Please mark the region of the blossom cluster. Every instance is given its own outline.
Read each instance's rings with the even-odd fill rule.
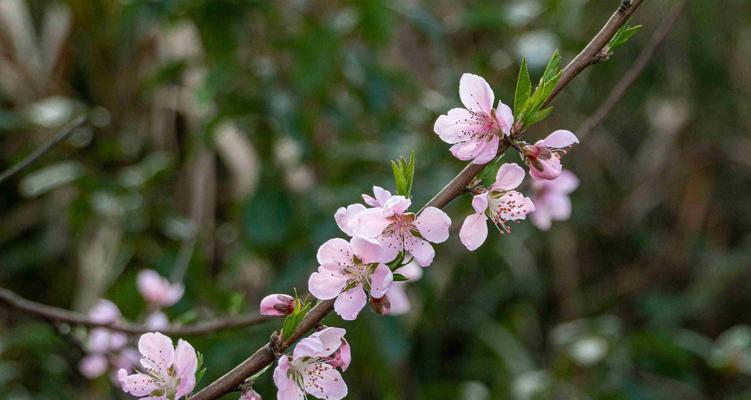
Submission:
[[[531,145],[518,140],[523,123],[515,120],[511,108],[500,101],[494,108],[494,93],[486,81],[477,75],[465,74],[460,79],[459,92],[464,108],[453,108],[436,120],[434,130],[440,139],[452,145],[450,151],[457,158],[494,169],[501,144],[509,145],[518,150],[529,171],[531,198],[519,191],[527,174],[523,167],[514,163],[504,163],[495,171],[489,170],[492,182],[475,181],[466,189],[472,194],[471,211],[459,229],[459,240],[470,252],[478,249],[488,238],[488,221],[502,234],[511,233],[510,223],[525,220],[529,214],[533,223],[540,229],[549,229],[552,221],[568,219],[571,212],[570,194],[578,185],[578,180],[571,172],[563,170],[561,158],[579,139],[570,131],[558,130]],[[407,313],[411,307],[404,286],[421,278],[422,270],[433,263],[436,255],[434,245],[448,241],[452,224],[451,218],[439,208],[428,206],[416,212],[411,210],[410,191],[394,193],[375,185],[372,195],[362,194],[362,201],[338,209],[333,218],[345,237],[332,238],[321,245],[317,253],[318,268],[308,278],[308,291],[319,300],[333,300],[334,311],[344,320],[355,320],[367,304],[377,315]],[[320,327],[317,331],[297,343],[290,354],[280,354],[273,375],[278,400],[298,400],[312,396],[319,399],[338,400],[347,396],[348,389],[341,374],[349,367],[352,357],[345,330],[337,327]],[[191,345],[181,339],[174,348],[171,339],[159,333],[146,333],[140,339],[138,345],[142,370],[129,374],[127,366],[118,370],[117,377],[126,393],[150,399],[176,400],[189,395],[196,384],[197,356]],[[182,286],[174,286],[153,271],[143,271],[138,278],[138,287],[150,308],[149,320],[166,323],[159,310],[178,301],[184,292]],[[285,294],[271,294],[261,300],[260,314],[287,318],[282,335],[308,310],[307,301]],[[126,346],[127,338],[102,328],[91,332],[90,358],[103,351],[118,351]],[[92,313],[113,323],[121,317],[112,303],[102,303]],[[241,386],[241,400],[258,400],[262,397],[253,390],[252,379]]]

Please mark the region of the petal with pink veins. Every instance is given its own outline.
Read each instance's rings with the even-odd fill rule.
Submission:
[[[381,298],[387,293],[393,282],[393,275],[391,270],[384,264],[379,264],[374,271],[371,276],[371,286],[370,293],[372,297],[377,298]]]
[[[453,144],[467,140],[472,136],[484,133],[486,129],[486,124],[482,123],[482,120],[477,118],[468,110],[461,108],[450,109],[447,114],[439,116],[434,125],[434,131],[445,143]]]
[[[428,207],[422,211],[415,221],[415,225],[422,236],[429,241],[435,243],[441,243],[447,240],[449,236],[449,229],[451,225],[451,220],[447,214],[441,210],[435,207]]]
[[[499,139],[497,136],[493,136],[489,141],[485,140],[482,146],[478,150],[476,155],[472,162],[475,164],[484,164],[488,163],[493,160],[496,156],[498,151]]]
[[[360,312],[367,302],[367,296],[361,284],[360,284],[343,293],[338,296],[334,304],[334,310],[343,320],[355,320]]]
[[[467,216],[460,230],[460,240],[468,250],[473,251],[480,247],[486,239],[488,234],[487,217],[484,213],[478,213]]]
[[[485,79],[477,75],[466,73],[461,76],[459,88],[460,98],[462,102],[468,110],[475,112],[480,112],[489,115],[493,107],[494,97],[494,93]]]

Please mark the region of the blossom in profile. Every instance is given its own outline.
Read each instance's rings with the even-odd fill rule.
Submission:
[[[290,314],[294,311],[296,302],[293,297],[285,294],[272,294],[263,298],[260,304],[260,312],[262,315],[273,316],[286,316]]]
[[[185,397],[191,393],[196,383],[197,357],[195,350],[188,342],[180,339],[175,348],[170,338],[160,333],[146,333],[139,338],[138,349],[142,357],[140,361],[143,371],[130,374],[124,369],[118,370],[118,378],[122,388],[125,392],[137,397],[143,397],[149,400],[177,400]]]
[[[150,270],[142,270],[137,277],[137,286],[140,293],[145,300],[150,304],[158,308],[171,306],[178,302],[182,298],[184,291],[183,285],[179,283],[171,283],[165,278],[159,275],[156,271]]]
[[[439,116],[434,125],[434,131],[444,142],[454,145],[449,149],[455,157],[461,160],[471,160],[476,164],[484,164],[489,162],[496,156],[500,140],[505,136],[509,135],[514,121],[513,114],[510,107],[499,101],[497,107],[493,109],[493,104],[495,100],[494,94],[488,83],[482,77],[466,73],[460,78],[459,89],[460,98],[465,108],[453,108],[446,114]]]
[[[553,180],[532,179],[532,200],[535,206],[535,210],[530,216],[532,223],[541,230],[549,230],[553,220],[561,221],[566,220],[570,217],[572,208],[571,201],[569,195],[579,186],[579,180],[574,174],[567,170],[563,170],[560,176]]]
[[[460,240],[471,252],[483,244],[487,237],[488,231],[486,222],[489,218],[502,234],[511,230],[507,222],[525,219],[527,215],[536,209],[531,199],[514,190],[521,184],[525,175],[524,170],[516,164],[506,163],[501,166],[497,173],[495,181],[489,188],[474,196],[472,202],[475,213],[467,216],[460,230]]]
[[[303,400],[308,395],[321,399],[330,400],[341,400],[347,395],[348,389],[338,369],[345,370],[351,359],[347,345],[346,355],[342,349],[345,344],[344,337],[345,329],[330,327],[314,333],[299,342],[295,347],[291,356],[285,354],[278,360],[278,364],[273,373],[273,379],[278,391],[277,400]],[[341,360],[347,359],[346,363],[333,362],[339,366],[332,365],[332,359],[336,359],[337,351]]]
[[[308,286],[312,295],[321,300],[327,300],[336,298],[334,305],[334,311],[346,320],[354,320],[367,302],[368,294],[374,298],[381,298],[387,293],[393,281],[393,275],[389,267],[382,263],[383,259],[383,248],[376,240],[355,237],[348,241],[338,238],[327,241],[318,250],[317,258],[320,265],[317,271],[310,276]]]
[[[565,154],[567,149],[574,145],[579,143],[578,138],[571,132],[567,130],[558,130],[553,132],[544,139],[536,142],[534,145],[525,145],[522,149],[523,154],[530,171],[530,175],[534,178],[552,180],[560,176],[562,169],[561,156]]]

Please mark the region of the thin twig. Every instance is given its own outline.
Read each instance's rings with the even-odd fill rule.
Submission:
[[[580,72],[593,63],[592,61],[618,30],[630,17],[644,0],[633,0],[630,7],[624,8],[619,7],[596,36],[563,71],[561,78],[545,104],[549,104],[563,88],[567,86]],[[268,342],[239,365],[191,397],[191,400],[214,400],[232,391],[246,379],[259,371],[276,359]],[[465,188],[485,166],[470,163],[426,205],[441,208],[457,197],[465,193]],[[333,308],[333,299],[320,302],[307,314],[289,339],[277,347],[277,351],[283,351],[320,323],[323,319]],[[504,142],[499,145],[498,154],[505,152],[509,147],[508,142]]]
[[[141,334],[157,330],[144,325],[125,323],[103,323],[94,321],[84,314],[35,302],[24,298],[7,289],[0,288],[0,304],[32,316],[39,317],[57,323],[66,323],[91,327],[103,327],[116,331],[132,334]],[[182,326],[171,326],[164,329],[158,329],[162,334],[175,336],[188,335],[199,335],[224,330],[241,328],[261,323],[269,320],[270,318],[254,313],[240,315]]]
[[[688,0],[682,0],[673,7],[661,24],[654,32],[646,46],[637,57],[635,61],[613,88],[607,97],[598,108],[579,128],[576,133],[580,140],[586,137],[591,133],[593,129],[600,125],[640,75],[651,60],[670,32],[684,10]]]
[[[26,169],[45,155],[57,145],[72,135],[86,120],[86,116],[78,116],[73,122],[73,123],[61,131],[49,141],[34,151],[21,161],[7,169],[0,174],[0,185],[2,183]]]

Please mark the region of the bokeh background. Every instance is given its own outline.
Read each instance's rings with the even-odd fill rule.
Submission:
[[[28,171],[4,184],[0,192],[0,284],[42,303],[85,312],[100,296],[113,300],[129,320],[143,318],[145,306],[134,285],[137,272],[148,267],[168,276],[185,267],[186,296],[167,311],[174,323],[254,310],[264,294],[305,288],[319,244],[339,234],[332,217],[337,207],[354,202],[375,183],[393,189],[388,161],[415,150],[417,162],[414,202],[421,205],[464,166],[431,131],[436,117],[458,103],[458,79],[462,72],[480,73],[493,85],[497,97],[511,104],[518,65],[524,55],[536,77],[556,47],[566,62],[596,33],[617,4],[616,0],[319,1],[165,0],[0,0],[0,169],[21,160],[80,112],[90,113],[90,122]],[[454,218],[453,234],[421,281],[408,287],[413,311],[402,317],[378,317],[367,311],[353,324],[330,317],[325,322],[346,328],[355,356],[346,377],[352,399],[750,399],[751,395],[751,169],[751,3],[744,0],[692,0],[656,57],[610,115],[564,161],[581,180],[570,219],[542,232],[528,223],[514,225],[512,235],[492,235],[484,247],[470,254],[458,242],[458,227],[471,208],[465,196],[445,209]],[[1,310],[0,315],[0,399],[125,399],[106,375],[90,382],[79,373],[81,331]],[[627,69],[675,1],[653,0],[642,6],[633,20],[645,28],[610,60],[581,74],[554,103],[555,113],[527,135],[534,140],[559,127],[575,130],[598,106]],[[205,355],[207,372],[201,386],[220,376],[269,338],[278,321],[258,326],[186,339]],[[269,375],[255,386],[267,398],[276,398]]]

